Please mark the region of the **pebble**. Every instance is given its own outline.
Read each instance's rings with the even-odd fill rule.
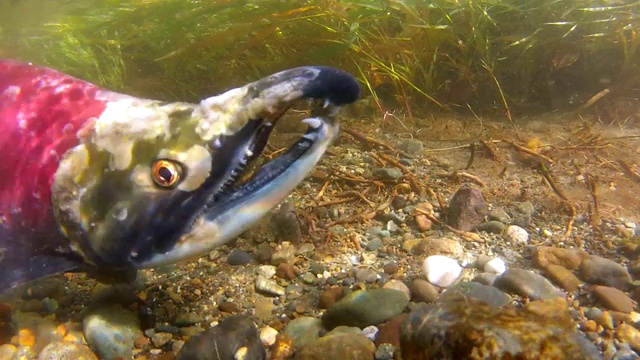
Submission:
[[[360,268],[356,270],[355,275],[357,281],[367,283],[373,283],[377,281],[379,277],[378,273],[374,270],[369,268]]]
[[[431,220],[425,215],[423,214],[419,214],[417,215],[416,215],[414,221],[415,219],[416,226],[419,232],[423,233],[431,229],[433,224]]]
[[[398,179],[402,177],[402,173],[401,169],[394,167],[391,167],[387,168],[380,168],[374,169],[373,173],[374,177],[385,180],[394,180]]]
[[[411,249],[411,254],[421,256],[443,255],[455,258],[460,258],[464,256],[465,250],[461,243],[456,239],[448,237],[437,237],[433,238],[429,238],[423,239],[416,243]]]
[[[387,343],[384,343],[379,345],[374,355],[375,360],[393,360],[394,358],[395,347],[391,344]]]
[[[488,209],[482,193],[479,189],[466,187],[458,190],[449,202],[448,219],[449,225],[457,229],[464,231],[470,231],[480,224],[488,213]]]
[[[415,139],[405,139],[398,145],[398,149],[410,155],[419,155],[423,153],[424,149],[423,143],[419,140]]]
[[[227,262],[229,265],[236,266],[240,266],[249,264],[252,260],[252,256],[248,252],[238,249],[233,249],[229,254],[227,258]]]
[[[272,256],[275,251],[268,243],[262,243],[257,246],[255,255],[258,262],[262,264],[265,263],[269,262]]]
[[[408,286],[403,282],[399,280],[395,279],[392,279],[388,281],[383,285],[383,288],[393,289],[402,292],[407,297],[407,301],[411,299],[411,292]]]
[[[296,254],[296,247],[291,244],[287,242],[283,242],[280,249],[276,250],[271,257],[271,265],[277,266],[282,263],[287,263],[292,264],[295,258]]]
[[[369,360],[373,359],[376,348],[374,344],[368,339],[362,335],[349,333],[331,333],[315,340],[297,352],[293,358],[295,360],[334,360],[338,359],[361,360]]]
[[[285,295],[285,288],[277,284],[277,282],[273,280],[267,278],[261,275],[257,275],[255,282],[255,285],[257,290],[262,293],[273,296],[280,296]]]
[[[449,288],[442,293],[438,299],[438,302],[442,302],[453,301],[457,299],[474,299],[488,304],[494,307],[500,307],[511,303],[512,298],[508,295],[494,287],[474,282],[462,282]]]
[[[64,342],[52,342],[43,348],[38,356],[37,360],[70,360],[74,359],[79,360],[98,360],[98,358],[87,345],[81,344],[76,344]],[[4,359],[1,354],[0,359]]]
[[[12,360],[17,352],[17,347],[11,344],[3,344],[5,345],[0,345],[0,360]]]
[[[163,332],[159,332],[154,334],[151,336],[151,341],[155,347],[160,348],[162,347],[170,341],[172,340],[173,336],[171,333]]]
[[[435,302],[439,294],[438,289],[433,285],[427,281],[423,279],[416,279],[412,281],[410,288],[413,300],[417,302],[421,302],[430,303]]]
[[[499,276],[495,274],[485,273],[480,273],[474,277],[472,281],[475,282],[485,285],[492,286],[497,278]]]
[[[612,260],[595,255],[591,255],[581,262],[579,269],[579,275],[584,281],[595,284],[614,287],[627,292],[630,289],[632,281],[631,277],[626,268],[622,265]]]
[[[265,347],[269,347],[274,344],[275,344],[278,333],[278,331],[272,327],[268,326],[264,326],[260,331],[260,339],[262,343]]]
[[[257,271],[259,275],[263,276],[266,278],[272,278],[276,273],[276,267],[272,265],[263,265],[259,266]]]
[[[537,266],[542,269],[549,265],[558,265],[570,270],[575,270],[579,268],[583,260],[590,255],[585,251],[580,249],[572,249],[543,246],[537,246],[533,253],[533,260],[536,265]]]
[[[533,300],[542,299],[547,299],[555,297],[562,297],[563,295],[555,286],[542,276],[532,271],[515,268],[510,268],[495,280],[493,286],[508,293],[515,293],[521,296],[528,297]]]
[[[616,329],[615,335],[617,339],[622,341],[630,345],[631,349],[637,352],[640,351],[640,331],[634,327],[630,325],[626,324],[620,324]]]
[[[498,258],[494,258],[485,263],[483,268],[485,272],[499,275],[505,272],[506,270],[506,264],[502,259]]]
[[[616,288],[604,286],[595,286],[593,293],[596,299],[606,308],[610,310],[628,313],[634,310],[635,306],[637,305],[627,294],[620,290]]]
[[[142,334],[139,321],[135,314],[119,305],[115,305],[107,308],[103,308],[92,311],[83,319],[83,332],[87,342],[95,351],[100,358],[108,359],[121,358],[129,359],[133,357],[134,340]]]
[[[175,360],[224,360],[229,359],[262,360],[266,358],[266,351],[261,341],[256,327],[251,318],[246,315],[233,315],[224,318],[215,326],[197,335],[190,338],[182,347]]]
[[[489,233],[498,234],[502,234],[505,230],[507,226],[503,223],[499,221],[493,220],[491,221],[485,222],[478,225],[476,228],[477,231],[483,231]]]
[[[173,324],[177,326],[182,327],[188,326],[203,322],[204,318],[200,315],[196,313],[192,312],[180,312],[176,317],[173,322]]]
[[[303,317],[305,316],[291,320],[284,329],[282,333],[292,340],[293,344],[296,348],[303,348],[308,344],[312,342],[320,336],[320,332],[323,331],[323,328],[321,319],[310,317]]]
[[[340,286],[333,286],[323,291],[320,296],[318,306],[321,309],[327,309],[334,305],[338,301],[343,297],[343,288]]]
[[[313,253],[315,250],[315,245],[312,243],[302,243],[298,248],[296,252],[296,255],[307,255]]]
[[[562,288],[566,291],[571,293],[575,291],[580,287],[582,283],[575,274],[571,271],[562,266],[553,264],[549,264],[544,268],[548,278],[554,283]]]
[[[376,341],[375,340],[379,332],[379,328],[373,325],[369,325],[371,326],[368,326],[363,329],[362,330],[361,334],[367,338],[372,341]]]
[[[422,269],[428,281],[432,284],[442,287],[447,287],[453,283],[458,277],[462,271],[462,268],[456,260],[442,255],[434,255],[428,257],[424,260]]]
[[[503,208],[495,208],[491,210],[490,210],[488,214],[488,219],[491,221],[495,221],[499,222],[504,225],[504,224],[508,224],[511,222],[511,218]]]
[[[367,326],[381,323],[401,313],[408,304],[408,300],[405,294],[397,290],[381,288],[366,290],[356,291],[344,297],[324,313],[322,317],[322,322],[326,329],[332,329],[341,325],[358,327],[363,328]]]
[[[528,242],[529,236],[528,232],[520,226],[514,225],[509,225],[505,230],[503,234],[503,238],[508,242],[513,244],[517,244],[521,243],[525,244]]]
[[[376,238],[372,239],[367,242],[366,249],[369,251],[375,251],[382,247],[383,243],[381,239],[379,238]]]
[[[285,263],[281,263],[281,264],[277,266],[275,274],[278,277],[282,279],[288,280],[292,280],[296,278],[297,274],[296,268],[292,265]]]

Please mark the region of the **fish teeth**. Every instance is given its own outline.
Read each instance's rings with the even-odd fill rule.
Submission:
[[[323,106],[324,109],[325,107],[325,109],[329,107],[331,105],[331,101],[329,99],[325,99]]]
[[[252,150],[250,149],[246,149],[245,154],[248,157],[252,157],[254,154]]]
[[[323,122],[318,118],[308,118],[301,121],[306,124],[313,129],[317,129],[321,127]]]

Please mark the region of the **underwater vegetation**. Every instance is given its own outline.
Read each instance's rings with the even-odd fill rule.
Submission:
[[[511,116],[562,109],[574,109],[604,97],[633,97],[637,96],[640,70],[640,2],[616,0],[434,0],[429,1],[369,0],[336,1],[332,0],[287,1],[234,0],[216,1],[179,0],[69,1],[16,0],[0,2],[0,56],[26,60],[49,66],[110,88],[168,100],[194,100],[285,68],[311,64],[337,66],[358,75],[372,111],[383,114],[398,111],[409,117],[429,111],[446,110],[501,114],[511,121]]]

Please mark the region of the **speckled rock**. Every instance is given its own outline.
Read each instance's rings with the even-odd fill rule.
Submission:
[[[632,349],[637,352],[640,351],[640,331],[632,326],[627,324],[622,324],[617,327],[615,335],[617,339],[629,344]]]
[[[460,188],[454,195],[449,203],[448,224],[455,228],[464,231],[470,231],[480,224],[488,212],[488,209],[482,193],[479,189],[473,188]]]
[[[399,149],[404,152],[411,155],[418,155],[423,153],[424,147],[423,143],[420,140],[416,139],[403,139],[398,146]]]
[[[219,324],[191,338],[183,345],[175,360],[228,360],[232,359],[255,360],[262,360],[266,358],[266,351],[260,339],[258,331],[255,325],[249,316],[245,315],[232,315],[221,320]]]
[[[459,241],[450,237],[428,237],[430,238],[423,239],[416,243],[411,249],[411,253],[414,255],[421,255],[425,256],[440,255],[449,256],[455,258],[459,258],[463,256],[465,252],[465,249]]]
[[[376,349],[375,345],[368,339],[362,335],[347,333],[333,333],[318,339],[309,344],[295,354],[293,360],[328,360],[345,359],[354,360],[369,360],[373,359]]]
[[[52,342],[43,349],[38,356],[38,360],[98,360],[98,358],[90,349],[87,345],[62,342]]]
[[[283,334],[287,335],[292,341],[296,348],[302,348],[317,339],[323,329],[321,319],[310,317],[300,317],[289,322],[283,331]]]
[[[373,173],[374,177],[385,180],[394,180],[398,179],[402,177],[402,173],[401,169],[394,167],[391,167],[387,168],[380,168],[374,169]]]
[[[598,256],[592,255],[583,260],[579,268],[579,275],[584,281],[595,284],[614,287],[627,292],[631,286],[632,280],[630,275],[625,267],[615,261]]]
[[[353,326],[363,328],[369,325],[373,325],[381,323],[401,313],[405,308],[409,301],[402,292],[391,289],[378,288],[369,290],[356,291],[344,297],[322,315],[322,322],[325,328],[332,329],[340,325]]]
[[[515,293],[521,296],[528,297],[533,300],[542,299],[546,299],[556,297],[561,297],[564,295],[554,285],[541,275],[528,270],[514,268],[510,268],[495,280],[493,286],[508,293]]]
[[[509,225],[505,230],[501,236],[508,242],[514,244],[526,244],[529,239],[529,235],[527,231],[523,228],[519,226],[515,225]]]
[[[594,286],[593,293],[596,299],[606,308],[610,310],[628,313],[634,310],[635,306],[637,305],[627,294],[620,290],[616,288],[604,286]]]
[[[101,359],[131,358],[135,339],[142,334],[140,327],[140,322],[135,314],[119,305],[98,309],[91,312],[83,319],[83,331],[87,342],[91,347],[97,353]]]
[[[483,302],[495,307],[499,307],[509,304],[513,299],[508,295],[494,287],[485,285],[475,282],[461,282],[445,290],[440,296],[437,301],[442,302],[454,301],[458,299],[472,299]]]
[[[469,299],[458,300],[425,306],[414,311],[406,318],[401,329],[401,352],[403,360],[442,359],[500,359],[515,358],[524,360],[545,359],[600,359],[600,354],[597,348],[581,334],[577,332],[565,305],[557,310],[558,314],[549,319],[536,313],[532,313],[524,309],[511,309],[497,308]]]
[[[283,242],[280,249],[276,250],[271,257],[271,265],[277,266],[282,263],[292,263],[296,255],[296,247],[291,244],[287,242]]]
[[[574,273],[566,268],[562,266],[553,264],[548,264],[544,269],[547,276],[551,281],[562,288],[568,292],[575,292],[582,283]]]
[[[535,265],[542,269],[548,265],[558,265],[570,270],[578,269],[583,260],[590,255],[585,251],[580,249],[570,249],[553,247],[543,246],[537,246],[533,253],[533,258]]]

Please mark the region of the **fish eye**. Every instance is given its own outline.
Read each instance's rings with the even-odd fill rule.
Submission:
[[[181,164],[175,161],[171,160],[164,159],[160,159],[155,161],[152,167],[151,175],[155,184],[163,188],[169,188],[173,187],[178,184],[182,177],[182,168]]]

